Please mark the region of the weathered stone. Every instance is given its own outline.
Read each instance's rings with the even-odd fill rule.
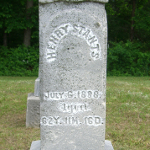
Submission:
[[[112,145],[111,142],[112,141],[105,140],[105,150],[114,150]]]
[[[40,101],[39,97],[35,97],[33,93],[29,93],[28,96],[27,100],[27,104],[26,119],[26,127],[30,127],[39,128],[40,124]]]
[[[110,0],[39,0],[39,3],[49,3],[62,1],[61,2],[63,1],[66,2],[86,2],[84,1],[88,2],[86,1],[95,2],[106,3]]]
[[[34,96],[39,97],[40,93],[39,95],[40,87],[40,79],[38,77],[35,81],[34,94]]]
[[[33,141],[31,145],[31,146],[30,150],[40,150],[40,141]],[[110,141],[106,140],[105,141],[105,149],[103,150],[114,150]],[[88,150],[87,148],[86,150]],[[83,150],[84,150],[84,149],[83,148]]]
[[[39,0],[40,38],[40,62],[39,66],[40,92],[35,92],[35,94],[40,95],[40,117],[41,141],[33,142],[30,150],[106,150],[113,150],[113,148],[110,141],[105,141],[106,106],[106,68],[107,46],[107,21],[106,17],[105,4],[109,0],[92,0],[93,2],[84,2],[84,0],[75,0],[56,2],[58,0]],[[96,1],[100,3],[93,3]]]
[[[106,67],[107,45],[107,24],[105,8],[105,4],[89,2],[76,3],[58,2],[43,4],[39,4],[40,20],[40,70],[39,68],[40,76],[40,100],[41,98],[40,110],[41,146],[41,150],[105,150],[105,139],[106,105]]]
[[[28,127],[39,128],[40,124],[40,101],[39,92],[40,88],[39,90],[40,86],[39,88],[40,84],[40,80],[38,77],[35,81],[34,94],[33,93],[29,93],[28,95],[27,102],[26,120],[26,127]]]
[[[40,140],[38,141],[33,141],[31,145],[30,150],[41,150],[40,147]]]

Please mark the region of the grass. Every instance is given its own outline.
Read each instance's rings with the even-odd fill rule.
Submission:
[[[106,135],[106,139],[111,140],[115,150],[146,150],[150,149],[150,77],[107,77],[107,112]],[[32,141],[40,139],[40,133],[39,129],[26,128],[25,126],[26,112],[27,94],[34,91],[34,85],[35,77],[0,77],[0,150],[29,150]]]
[[[107,119],[106,138],[111,140],[113,144],[115,150],[146,150],[150,149],[150,77],[108,77],[107,80]]]
[[[27,93],[33,92],[34,88],[34,82],[36,78],[30,77],[0,77],[0,128],[0,150],[29,150],[32,141],[35,140],[39,140],[40,136],[40,132],[39,129],[27,129],[25,125],[26,117]]]

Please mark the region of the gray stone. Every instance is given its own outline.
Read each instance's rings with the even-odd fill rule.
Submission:
[[[105,150],[114,150],[112,145],[111,142],[112,141],[105,140]]]
[[[30,150],[40,150],[40,140],[38,141],[34,141],[32,142]],[[105,140],[105,150],[114,150],[112,146],[111,141]],[[86,150],[88,150],[87,148]]]
[[[40,74],[40,118],[41,140],[41,150],[104,150],[105,146],[105,134],[106,112],[106,67],[107,45],[107,21],[106,17],[105,4],[89,2],[76,3],[58,2],[53,3],[39,4],[40,30],[40,66],[39,70]]]
[[[39,33],[40,37],[40,50],[39,73],[39,81],[36,82],[40,84],[40,92],[36,95],[40,95],[40,119],[41,141],[33,142],[30,150],[106,150],[114,150],[110,142],[105,140],[106,109],[106,74],[107,40],[107,21],[106,17],[105,4],[109,0],[93,0],[94,2],[78,2],[81,0],[70,0],[68,3],[67,0],[56,2],[58,0],[39,0],[39,23],[40,29]],[[101,3],[95,3],[96,1]],[[77,2],[79,3],[72,3]]]
[[[40,79],[38,77],[35,81],[34,94],[34,96],[39,97],[40,85]]]
[[[40,122],[40,101],[39,97],[35,97],[33,93],[29,93],[28,96],[27,100],[27,104],[26,119],[26,127],[30,127],[39,128]]]
[[[38,77],[35,81],[34,93],[35,94],[31,93],[28,94],[27,103],[26,119],[26,127],[28,127],[39,128],[40,124],[40,103],[39,92],[40,88],[39,90],[40,86],[39,88],[40,84],[40,80]]]
[[[97,2],[106,3],[110,0],[39,0],[39,3],[49,3],[61,1],[68,2],[86,2],[84,1]]]
[[[30,150],[40,150],[40,140],[36,141],[33,141],[31,145]]]

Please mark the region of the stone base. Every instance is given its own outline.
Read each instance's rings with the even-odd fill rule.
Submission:
[[[27,104],[26,119],[26,127],[30,127],[39,128],[40,126],[40,99],[39,97],[35,97],[33,93],[29,93],[28,96],[27,100]]]
[[[40,150],[40,140],[36,141],[34,141],[32,142],[30,150]]]
[[[105,150],[114,150],[112,145],[111,142],[112,141],[105,140]]]
[[[32,142],[30,150],[40,150],[40,140],[38,141],[34,141]],[[105,150],[114,150],[112,145],[111,142],[112,141],[105,140]]]

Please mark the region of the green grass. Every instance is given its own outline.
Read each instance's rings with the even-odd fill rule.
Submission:
[[[115,150],[146,150],[150,149],[150,77],[107,77],[107,112],[106,135],[106,139],[111,140]],[[0,150],[29,150],[32,140],[40,140],[40,133],[39,129],[33,129],[25,127],[26,112],[27,98],[27,94],[34,91],[34,85],[35,77],[0,77]]]
[[[112,141],[115,150],[146,150],[150,149],[150,77],[108,77],[107,80],[107,115],[106,134],[106,138]]]
[[[34,82],[36,78],[34,77],[0,77],[0,150],[29,150],[32,141],[35,140],[39,140],[40,136],[40,132],[39,129],[27,129],[25,125],[26,117],[27,96],[28,93],[33,92],[34,88]]]

